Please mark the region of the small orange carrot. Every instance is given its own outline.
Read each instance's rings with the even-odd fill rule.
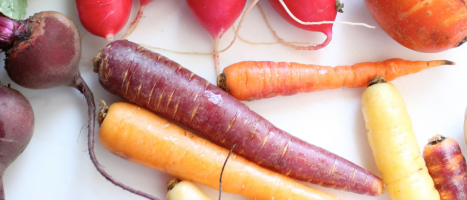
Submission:
[[[467,199],[467,168],[466,161],[457,142],[452,138],[437,135],[430,139],[428,144],[424,148],[423,156],[425,160],[429,173],[433,179],[435,186],[439,193],[442,200],[463,200]]]
[[[281,95],[286,96],[300,93],[317,91],[327,89],[333,89],[345,86],[353,88],[367,86],[370,81],[378,75],[389,81],[393,80],[398,77],[418,72],[425,69],[442,65],[453,65],[456,63],[445,60],[423,61],[410,61],[399,59],[390,59],[382,62],[368,62],[360,63],[350,66],[338,66],[334,67],[284,62],[273,62],[263,61],[259,62],[251,61],[247,61],[236,63],[225,68],[218,78],[218,86],[239,100],[244,100],[248,101],[277,96]]]
[[[219,179],[224,163],[229,151],[174,124],[141,107],[124,102],[112,104],[104,116],[101,110],[100,121],[103,119],[99,133],[99,140],[103,147],[121,158],[161,171],[182,179],[199,183],[215,189],[219,189]],[[225,167],[222,178],[222,191],[241,195],[253,199],[262,200],[281,199],[314,200],[339,200],[335,196],[317,190],[297,182],[290,178],[257,165],[236,154],[232,154]]]

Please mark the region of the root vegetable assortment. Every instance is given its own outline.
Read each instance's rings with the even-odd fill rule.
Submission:
[[[439,193],[442,200],[463,200],[467,198],[467,168],[466,161],[457,142],[453,138],[437,135],[430,139],[428,144],[424,146],[423,156],[430,174],[434,181],[435,186]]]
[[[407,112],[405,104],[398,90],[391,84],[385,82],[383,78],[377,76],[363,92],[362,101],[362,109],[366,127],[368,132],[367,136],[378,168],[381,172],[385,183],[388,194],[393,200],[412,200],[416,199],[431,200],[439,200],[440,196],[435,188],[419,149],[413,129],[410,117]]]
[[[335,67],[282,62],[270,62],[264,61],[260,62],[250,61],[245,61],[233,64],[225,68],[218,78],[218,86],[239,100],[254,100],[282,95],[284,96],[327,89],[332,89],[342,87],[365,87],[375,76],[381,76],[390,81],[398,77],[418,72],[425,69],[442,65],[451,65],[455,63],[445,60],[423,61],[408,61],[400,59],[390,59],[382,62],[368,62],[360,63],[350,66],[339,66]]]
[[[79,63],[81,55],[81,44],[79,31],[73,22],[66,16],[58,12],[50,11],[47,11],[38,13],[23,21],[17,22],[8,18],[0,16],[0,24],[12,24],[15,26],[0,26],[0,32],[4,33],[7,37],[0,38],[0,45],[5,52],[6,56],[5,63],[5,68],[10,78],[16,83],[24,87],[34,89],[44,89],[62,86],[69,86],[78,89],[84,96],[88,105],[88,148],[91,159],[97,170],[108,180],[120,187],[143,196],[148,197],[148,195],[132,189],[114,180],[111,176],[107,174],[99,164],[94,153],[94,132],[96,115],[94,98],[92,92],[83,79],[79,71]]]
[[[99,73],[99,80],[101,84],[107,91],[189,127],[203,134],[216,143],[229,149],[236,143],[235,152],[262,166],[282,173],[296,179],[339,189],[370,195],[378,195],[382,193],[382,182],[379,178],[358,166],[328,151],[305,142],[276,127],[243,104],[217,87],[174,62],[158,54],[129,41],[122,40],[111,43],[98,54],[94,60],[95,71]]]
[[[229,151],[189,132],[143,108],[129,103],[115,103],[110,106],[99,131],[99,140],[103,147],[115,154],[125,159],[172,175],[187,180],[199,183],[215,189],[219,189],[219,178],[222,167]],[[253,199],[264,200],[281,199],[339,200],[335,196],[310,188],[287,177],[263,168],[237,155],[231,155],[223,174],[223,191],[244,196]]]
[[[3,183],[3,179],[4,173],[7,168],[25,149],[29,143],[33,135],[34,127],[34,114],[31,106],[28,100],[19,92],[8,87],[3,86],[0,83],[0,157],[0,199],[4,200],[5,198]]]
[[[366,6],[375,20],[384,31],[395,40],[402,45],[408,48],[419,52],[432,53],[444,51],[462,45],[467,39],[467,7],[464,0],[445,0],[437,1],[401,0],[396,3],[392,0],[365,0]]]

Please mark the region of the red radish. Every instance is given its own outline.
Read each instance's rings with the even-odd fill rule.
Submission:
[[[3,184],[3,177],[5,169],[24,151],[32,137],[34,128],[34,116],[32,108],[28,100],[19,92],[8,87],[5,87],[0,84],[0,157],[0,199],[4,200],[5,198]]]
[[[244,8],[247,0],[218,0],[214,1],[210,0],[186,0],[187,4],[192,13],[200,24],[210,33],[214,40],[214,52],[218,52],[219,40],[223,35],[234,23],[240,15]],[[216,72],[216,75],[220,74],[219,63],[219,57],[218,53],[215,53],[214,56]]]
[[[129,16],[131,12],[132,4],[132,0],[75,0],[78,12],[79,18],[82,24],[86,30],[93,34],[97,36],[103,37],[109,41],[113,40],[115,35],[122,29],[128,20]]]
[[[147,5],[148,4],[155,0],[140,0],[140,8],[135,19],[130,25],[130,26],[127,31],[123,37],[124,38],[128,37],[134,30],[137,26],[139,22],[140,19],[142,18],[144,10]]]
[[[338,0],[283,0],[283,2],[293,15],[302,21],[307,22],[311,22],[334,21],[336,17],[338,11],[342,12],[343,3],[342,5]],[[332,30],[333,24],[329,23],[317,25],[304,25],[299,23],[291,17],[279,0],[269,0],[269,2],[276,11],[285,19],[290,23],[297,27],[305,30],[312,31],[321,32],[325,34],[327,38],[323,43],[315,46],[298,46],[285,42],[278,38],[280,41],[288,46],[291,46],[298,50],[317,50],[326,47],[330,42],[332,38]]]
[[[12,80],[23,87],[35,89],[44,89],[62,86],[69,86],[78,89],[85,96],[88,106],[88,146],[91,159],[97,170],[107,179],[118,186],[137,194],[148,198],[155,199],[148,195],[127,187],[113,179],[102,168],[95,157],[94,148],[94,131],[96,114],[94,98],[90,89],[82,78],[79,71],[79,63],[81,55],[81,44],[79,31],[74,23],[66,16],[57,12],[50,11],[48,12],[41,12],[23,21],[17,22],[9,18],[0,16],[0,34],[5,37],[0,37],[0,46],[3,46],[2,50],[6,52],[5,69]],[[12,23],[15,26],[7,26]]]

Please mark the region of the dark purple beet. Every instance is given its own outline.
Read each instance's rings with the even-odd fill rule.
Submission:
[[[34,128],[34,116],[32,108],[28,100],[19,92],[13,89],[6,87],[0,85],[0,198],[1,200],[5,199],[3,184],[3,180],[2,180],[4,172],[9,165],[22,153],[28,144],[32,137]]]
[[[24,87],[34,89],[42,89],[71,85],[75,76],[79,76],[78,66],[81,54],[81,44],[79,32],[74,24],[69,18],[62,14],[57,12],[40,12],[20,23],[24,28],[24,32],[20,32],[18,37],[13,43],[12,47],[6,51],[5,67],[10,78],[18,84]]]
[[[0,48],[6,52],[5,67],[10,78],[16,83],[24,87],[34,89],[44,89],[62,86],[68,86],[76,88],[85,96],[88,106],[88,146],[91,159],[97,170],[108,180],[120,187],[134,193],[152,199],[156,199],[151,196],[128,187],[114,180],[110,175],[105,172],[96,159],[94,151],[94,131],[96,116],[95,104],[93,94],[81,76],[79,70],[79,63],[81,56],[81,43],[79,31],[74,23],[66,16],[58,12],[50,11],[45,11],[36,14],[23,21],[17,22],[4,16],[0,16]]]

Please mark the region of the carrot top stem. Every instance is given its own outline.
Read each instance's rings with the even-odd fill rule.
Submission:
[[[375,84],[382,83],[386,83],[386,82],[385,78],[378,76],[375,77],[375,78],[370,81],[367,87],[369,87]]]
[[[428,145],[435,145],[445,140],[447,138],[439,134],[438,134],[429,139],[429,141]]]
[[[226,77],[224,73],[220,73],[217,77],[217,86],[223,90],[225,91],[226,89]]]
[[[172,178],[167,184],[167,189],[168,191],[172,190],[175,186],[177,184],[180,182],[181,182],[181,180],[177,178]]]
[[[101,125],[105,118],[107,114],[109,107],[107,106],[105,101],[103,100],[99,100],[102,104],[101,103],[102,108],[99,110],[98,115],[98,121],[99,125]]]

